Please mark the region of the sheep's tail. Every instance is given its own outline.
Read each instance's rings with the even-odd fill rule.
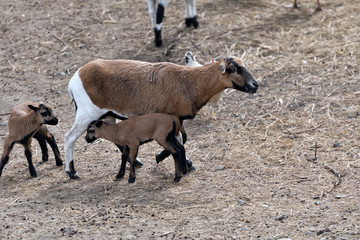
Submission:
[[[77,105],[73,94],[71,84],[73,80],[74,76],[73,76],[70,81],[68,87],[68,93],[70,97],[71,100],[71,104],[74,103],[75,109],[75,114],[77,110]],[[78,73],[78,71],[74,74],[74,75]]]
[[[173,126],[172,130],[168,133],[167,139],[174,147],[179,149],[183,149],[183,144],[178,141],[176,137],[176,123],[177,122],[173,121]],[[186,139],[186,134],[185,132],[180,134],[185,134],[185,136],[183,136],[183,139]],[[182,125],[181,128],[183,128]],[[182,132],[181,129],[180,132]]]

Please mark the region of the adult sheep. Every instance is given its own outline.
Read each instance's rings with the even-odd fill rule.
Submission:
[[[130,60],[95,60],[86,64],[78,70],[70,80],[68,88],[70,96],[75,103],[76,113],[74,125],[65,136],[65,170],[70,178],[79,178],[74,168],[73,151],[75,142],[86,130],[89,123],[111,113],[121,119],[125,119],[150,113],[165,113],[176,116],[182,121],[194,118],[197,112],[207,103],[210,98],[226,88],[232,88],[249,93],[255,93],[258,88],[258,83],[239,58],[235,57],[227,57],[206,65],[197,67],[184,66],[166,62],[154,63]],[[160,155],[162,159],[170,154],[163,151]]]

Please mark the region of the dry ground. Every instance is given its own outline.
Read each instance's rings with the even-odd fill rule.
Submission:
[[[241,56],[260,83],[259,91],[254,95],[229,90],[218,105],[215,116],[199,114],[195,119],[185,123],[189,137],[186,147],[188,157],[193,160],[197,170],[187,175],[177,184],[173,183],[174,166],[171,158],[156,166],[154,156],[161,149],[154,143],[142,146],[139,156],[146,166],[138,170],[136,184],[129,185],[126,180],[115,181],[115,176],[120,165],[120,156],[116,148],[104,141],[87,144],[81,136],[75,147],[75,163],[81,179],[77,181],[69,180],[62,167],[56,167],[52,154],[48,163],[42,164],[39,145],[33,141],[34,160],[38,178],[30,178],[21,146],[15,146],[9,162],[0,179],[0,239],[148,239],[282,239],[360,239],[360,133],[359,129],[360,77],[360,0],[322,0],[323,11],[315,13],[316,0],[300,0],[301,8],[296,10],[286,7],[293,0],[231,0],[197,1],[199,29],[186,29],[183,19],[183,1],[172,1],[167,10],[164,25],[164,47],[156,49],[145,0],[119,0],[39,1],[12,0],[0,2],[0,104],[0,126],[1,148],[6,135],[8,114],[14,105],[27,100],[42,101],[51,104],[60,121],[59,125],[49,129],[54,133],[63,155],[64,135],[73,124],[74,110],[67,93],[68,81],[77,68],[96,58],[114,59],[122,58],[152,61],[169,61],[182,64],[182,57],[187,50],[194,52],[200,62],[209,62],[214,57],[230,55]]]

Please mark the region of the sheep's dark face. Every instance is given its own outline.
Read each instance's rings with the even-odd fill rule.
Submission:
[[[95,132],[97,128],[98,129],[101,126],[102,122],[103,121],[94,121],[90,123],[87,129],[87,133],[85,137],[86,141],[89,143],[95,142],[94,141],[98,138],[95,136]]]
[[[28,105],[28,107],[38,113],[41,118],[42,119],[44,124],[53,125],[57,125],[58,123],[58,119],[54,114],[51,108],[52,107],[47,106],[44,104],[39,104],[39,106]]]
[[[229,57],[222,60],[221,61],[221,70],[223,74],[228,74],[228,80],[232,82],[231,83],[233,88],[244,92],[251,93],[251,94],[256,92],[258,88],[258,83],[256,80],[248,70],[240,59],[235,57]]]

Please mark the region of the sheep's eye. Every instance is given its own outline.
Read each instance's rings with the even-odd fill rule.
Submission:
[[[41,112],[41,115],[44,117],[49,116],[49,113],[47,112]]]
[[[230,65],[229,69],[230,67],[230,72],[235,72],[236,71],[236,67],[234,65]]]

